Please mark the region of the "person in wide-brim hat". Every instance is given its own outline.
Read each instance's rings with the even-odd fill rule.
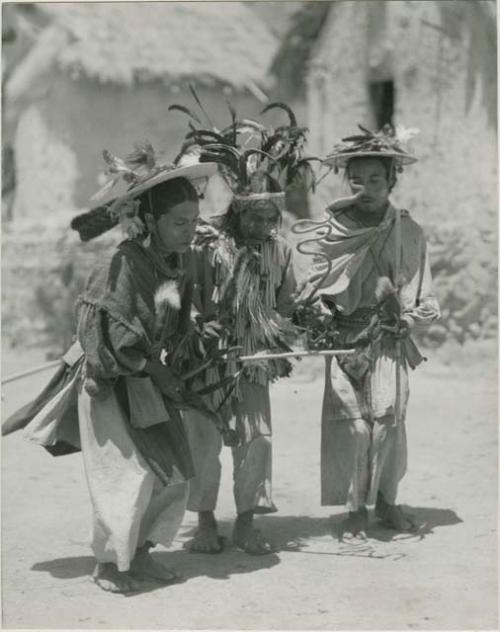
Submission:
[[[173,180],[186,180],[195,186],[216,173],[217,165],[211,162],[176,165],[170,163],[157,165],[153,148],[147,144],[138,148],[125,161],[111,155],[107,150],[103,152],[108,168],[109,179],[99,192],[92,197],[92,202],[100,202],[89,211],[79,215],[72,220],[71,227],[78,232],[82,241],[87,241],[100,235],[120,223],[127,237],[136,237],[145,231],[142,218],[137,212],[140,206],[132,203],[140,198],[150,197],[152,191],[159,191],[163,184]],[[122,188],[121,193],[112,195],[116,188]],[[142,213],[146,207],[146,204],[142,204]],[[143,195],[148,192],[148,196]]]
[[[72,221],[84,240],[93,238],[120,222],[127,237],[95,267],[77,304],[77,340],[41,396],[4,423],[3,434],[25,427],[25,437],[47,448],[54,456],[82,450],[86,475],[93,511],[92,548],[96,561],[94,580],[103,590],[124,593],[142,589],[150,582],[169,583],[176,579],[176,573],[155,561],[148,551],[157,544],[170,546],[184,515],[188,480],[194,474],[192,459],[179,409],[193,396],[178,375],[179,367],[191,367],[201,361],[183,341],[189,331],[194,281],[191,248],[199,216],[197,183],[213,174],[217,166],[209,164],[174,167],[157,164],[151,146],[145,146],[123,161],[106,153],[112,181],[104,187],[108,200]],[[119,178],[125,178],[125,191],[110,198],[110,187]]]
[[[388,130],[374,133],[361,127],[362,133],[342,139],[324,161],[343,171],[351,195],[327,205],[328,217],[317,229],[315,258],[309,277],[308,296],[316,295],[334,318],[335,339],[339,347],[355,347],[355,354],[332,359],[327,371],[322,418],[321,493],[322,505],[344,505],[349,514],[340,527],[340,537],[367,539],[368,506],[374,504],[376,515],[385,526],[400,531],[414,530],[417,526],[413,518],[402,511],[396,501],[399,483],[406,471],[407,451],[405,420],[408,397],[408,367],[414,368],[423,360],[411,337],[412,330],[424,328],[440,316],[439,307],[433,291],[427,245],[422,229],[406,210],[395,207],[390,200],[390,195],[404,166],[416,163],[416,158],[404,149],[401,137]]]
[[[390,160],[398,172],[402,171],[403,167],[416,163],[418,159],[402,147],[403,140],[395,135],[390,128],[385,128],[376,134],[360,125],[361,134],[357,134],[343,138],[323,160],[325,164],[333,166],[336,171],[346,168],[350,160],[357,158],[368,158]],[[410,130],[406,133],[410,139],[416,130]]]

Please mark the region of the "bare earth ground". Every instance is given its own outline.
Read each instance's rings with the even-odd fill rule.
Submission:
[[[496,349],[477,348],[474,352],[458,354],[449,367],[435,357],[413,375],[408,425],[410,467],[399,495],[427,525],[421,537],[394,537],[379,527],[371,528],[369,545],[353,549],[333,539],[328,516],[338,521],[343,510],[319,506],[319,450],[322,365],[319,359],[302,364],[297,377],[281,382],[272,389],[275,433],[274,491],[279,513],[260,520],[262,528],[277,541],[282,551],[272,556],[251,557],[230,548],[218,556],[185,553],[181,548],[196,522],[189,513],[172,551],[159,551],[158,557],[179,570],[186,580],[170,587],[152,587],[149,592],[129,597],[102,593],[88,578],[94,564],[87,543],[90,512],[80,454],[57,458],[24,441],[20,433],[4,439],[2,451],[3,497],[2,571],[3,625],[8,628],[85,628],[380,629],[497,629],[497,393]],[[4,387],[3,417],[36,393],[51,375],[46,373]],[[223,455],[225,477],[218,506],[222,532],[229,536],[232,513],[230,453]],[[3,356],[4,376],[43,359],[39,353],[25,354],[10,351]]]

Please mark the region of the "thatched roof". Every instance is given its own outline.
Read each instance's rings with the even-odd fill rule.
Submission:
[[[215,83],[229,85],[240,90],[251,84],[265,86],[269,66],[278,46],[276,38],[256,14],[241,2],[133,2],[97,3],[46,3],[38,5],[70,33],[70,43],[58,54],[57,63],[76,77],[83,75],[103,83],[130,84],[136,81],[196,79],[206,84]]]
[[[291,16],[289,29],[284,36],[280,47],[272,63],[271,72],[277,79],[280,95],[284,98],[291,99],[304,96],[305,84],[308,64],[313,48],[321,33],[334,2],[323,1],[319,0],[298,4],[296,12]]]
[[[472,95],[476,81],[480,78],[484,88],[486,106],[492,120],[496,120],[496,0],[465,0],[449,2],[438,0],[434,0],[439,12],[442,30],[453,40],[469,41],[469,57],[466,80],[468,92]],[[280,47],[272,63],[271,71],[277,79],[282,98],[293,98],[304,95],[306,77],[310,60],[316,43],[319,39],[323,28],[335,7],[341,0],[305,2],[291,18],[289,30],[284,36]],[[370,6],[372,0],[350,0],[364,8]]]

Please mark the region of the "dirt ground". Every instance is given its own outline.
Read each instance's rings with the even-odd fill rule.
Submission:
[[[128,597],[104,593],[88,579],[94,563],[87,543],[90,513],[81,458],[79,454],[56,458],[22,439],[21,433],[5,438],[2,447],[2,590],[3,626],[7,628],[288,629],[497,629],[497,615],[497,392],[496,349],[481,348],[433,358],[413,374],[408,420],[409,470],[400,488],[400,498],[426,526],[420,536],[394,536],[377,526],[371,527],[367,545],[349,547],[333,538],[329,519],[340,520],[343,509],[319,506],[319,457],[322,360],[304,362],[296,376],[273,387],[274,441],[274,496],[280,513],[260,519],[260,525],[281,548],[277,554],[253,558],[228,547],[223,554],[212,556],[183,552],[182,545],[194,527],[194,515],[188,514],[172,550],[161,550],[157,555],[184,575],[184,581],[169,587],[154,587],[148,592]],[[50,372],[3,387],[3,412],[4,416],[35,394],[50,376]],[[230,453],[223,454],[224,477],[218,509],[222,533],[230,535],[232,513]],[[4,376],[41,361],[41,352],[8,352],[2,358]]]

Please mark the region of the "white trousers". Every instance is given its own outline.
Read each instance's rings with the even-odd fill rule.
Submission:
[[[188,484],[177,471],[170,485],[164,486],[151,470],[131,439],[126,427],[123,415],[113,391],[103,400],[92,399],[82,388],[78,400],[79,422],[84,465],[93,511],[92,548],[97,562],[114,562],[120,571],[128,570],[137,548],[148,542],[170,546],[181,524],[185,510],[188,491]]]

